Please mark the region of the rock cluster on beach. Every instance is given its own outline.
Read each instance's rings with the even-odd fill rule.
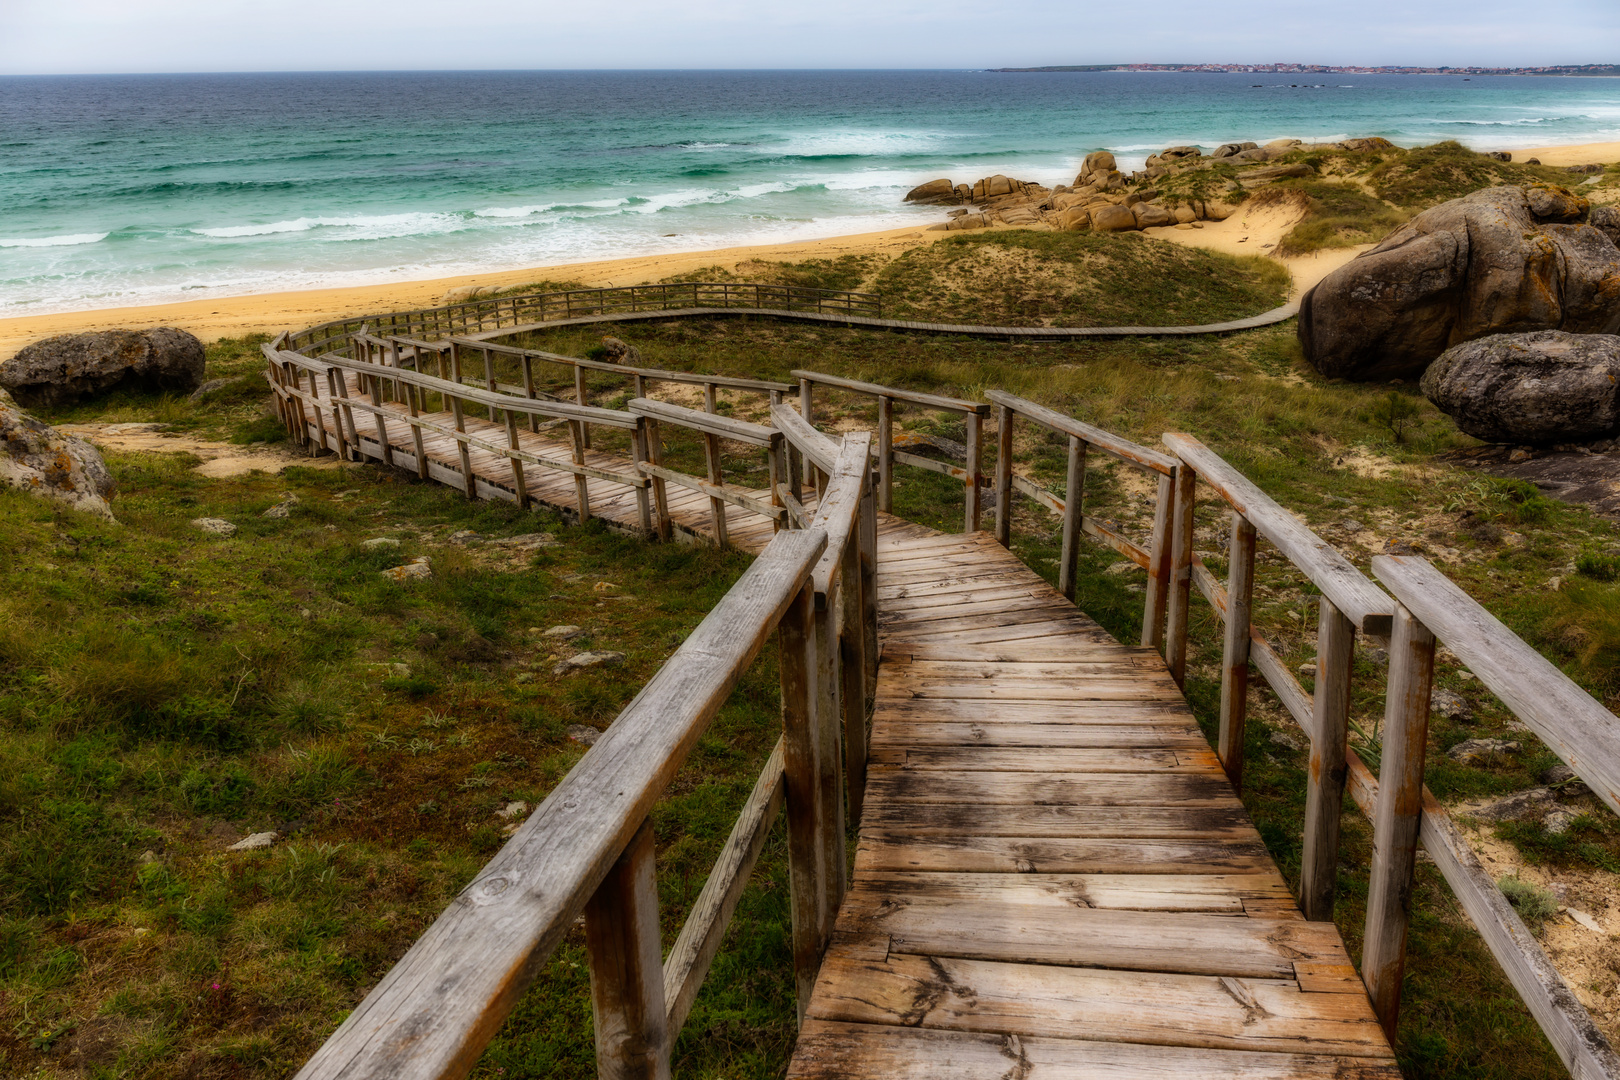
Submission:
[[[23,412],[4,392],[0,392],[0,484],[61,502],[74,509],[111,519],[113,515],[108,502],[115,490],[114,480],[96,449],[84,440],[67,435]]]
[[[189,392],[201,385],[205,364],[203,344],[193,335],[178,329],[165,327],[144,331],[117,330],[55,336],[29,345],[0,367],[0,384],[24,407],[58,406],[118,389],[129,389]]]
[[[1333,144],[1307,144],[1295,139],[1280,139],[1262,146],[1252,142],[1226,143],[1206,157],[1198,147],[1174,145],[1148,158],[1143,169],[1125,175],[1110,151],[1088,153],[1073,184],[1050,187],[997,174],[968,185],[941,178],[913,188],[905,197],[906,202],[972,208],[952,210],[948,221],[929,227],[933,230],[977,229],[1000,225],[1068,230],[1125,231],[1167,226],[1198,228],[1204,220],[1223,220],[1235,211],[1239,193],[1282,179],[1315,176],[1312,166],[1300,161],[1268,166],[1269,162],[1297,151],[1324,149],[1364,151],[1391,147],[1384,139],[1355,139]]]

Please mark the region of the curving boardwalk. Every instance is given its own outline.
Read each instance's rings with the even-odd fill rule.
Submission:
[[[843,313],[810,312],[768,308],[700,307],[635,312],[618,312],[534,322],[466,335],[473,338],[488,340],[521,333],[583,325],[695,317],[738,316],[761,316],[784,320],[873,329],[1007,339],[1067,340],[1102,337],[1161,336],[1189,336],[1233,332],[1278,324],[1298,315],[1299,303],[1293,302],[1248,318],[1209,324],[1177,326],[1061,327],[986,326],[877,318]]]
[[[851,884],[818,975],[788,1073],[795,1080],[1167,1078],[1317,1078],[1398,1080],[1394,1057],[1333,923],[1305,921],[1157,652],[1116,641],[987,534],[947,535],[880,513],[876,564],[881,645],[864,812]],[[592,514],[635,528],[640,521],[634,488],[594,478],[588,482]],[[416,468],[411,428],[402,418],[377,435],[360,432],[363,453],[381,459],[385,437],[395,464]],[[484,496],[515,497],[509,460],[477,451],[470,460]],[[527,487],[529,497],[571,512],[577,495],[573,477],[536,470]],[[760,551],[774,532],[768,519],[733,506],[728,514],[733,544]],[[671,489],[671,516],[694,535],[709,530],[709,499]],[[432,476],[460,487],[455,441],[445,436],[424,445]],[[568,448],[543,433],[522,432],[523,448],[563,458]],[[333,417],[323,409],[310,422],[310,435],[336,439]],[[629,461],[593,450],[590,462],[604,469],[627,470]]]

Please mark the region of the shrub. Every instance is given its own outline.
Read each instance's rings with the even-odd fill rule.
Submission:
[[[1576,573],[1600,582],[1613,582],[1620,577],[1620,555],[1609,554],[1587,551],[1578,555],[1575,561]]]
[[[1523,920],[1533,927],[1556,914],[1559,905],[1555,896],[1550,890],[1514,876],[1506,876],[1498,881],[1498,888]]]

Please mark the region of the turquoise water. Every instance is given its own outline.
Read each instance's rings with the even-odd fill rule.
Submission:
[[[954,72],[390,73],[0,78],[0,317],[290,289],[408,280],[630,255],[815,238],[939,220],[938,210],[903,207],[901,197],[912,185],[944,175],[963,183],[997,171],[1050,184],[1071,180],[1085,152],[1110,148],[1128,169],[1167,144],[1381,135],[1407,146],[1453,138],[1483,150],[1620,139],[1620,80],[1512,77],[1207,75],[1164,73],[1002,73]]]

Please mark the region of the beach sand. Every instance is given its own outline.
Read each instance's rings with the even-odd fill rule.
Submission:
[[[169,325],[188,330],[206,342],[256,332],[276,332],[349,316],[439,305],[448,291],[468,285],[509,287],[540,280],[575,281],[590,287],[642,284],[716,265],[731,269],[747,260],[790,261],[879,252],[893,254],[952,235],[917,226],[807,241],[644,256],[429,280],[203,299],[163,304],[0,319],[0,357],[8,358],[29,342],[58,334],[117,328],[143,329]],[[1206,222],[1202,229],[1149,228],[1145,233],[1168,241],[1239,255],[1266,254],[1295,223],[1298,212],[1277,206],[1251,215],[1238,214],[1222,222]],[[1513,151],[1516,162],[1533,156],[1550,166],[1620,161],[1620,141]],[[1371,245],[1284,260],[1294,277],[1295,297]]]

